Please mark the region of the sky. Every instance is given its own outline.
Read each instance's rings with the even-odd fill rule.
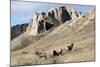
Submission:
[[[42,3],[38,2],[33,2],[25,1],[27,2],[23,1],[11,1],[11,26],[17,25],[18,24],[29,23],[30,22],[32,18],[35,14],[37,12],[45,11],[45,12],[50,9],[56,7],[63,6],[70,7],[74,9],[78,12],[82,12],[84,14],[85,13],[94,7],[93,5],[78,5],[68,4],[64,4],[50,3],[46,3],[40,2]]]

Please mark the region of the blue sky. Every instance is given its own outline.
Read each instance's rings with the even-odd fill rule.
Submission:
[[[18,24],[29,23],[32,17],[34,16],[35,12],[38,12],[45,11],[45,12],[51,8],[62,6],[70,7],[74,8],[77,12],[81,12],[84,13],[88,11],[95,6],[91,5],[78,5],[64,4],[59,4],[47,3],[33,2],[28,2],[22,1],[24,2],[20,1],[11,1],[11,26],[17,25]]]

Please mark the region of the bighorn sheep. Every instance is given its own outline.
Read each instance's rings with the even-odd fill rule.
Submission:
[[[55,50],[53,50],[53,56],[59,56],[59,53]]]
[[[61,49],[61,54],[63,54],[67,53],[67,52],[72,50],[73,48],[73,44],[74,46],[73,42],[72,44],[68,46],[65,48]]]
[[[53,50],[53,56],[58,56],[62,53],[62,49],[57,49],[59,50]]]
[[[47,53],[43,52],[36,51],[35,55],[36,55],[40,58],[47,58],[46,55],[46,54]]]
[[[68,47],[68,51],[71,51],[73,48],[74,44],[73,43],[70,45],[66,47]]]
[[[72,44],[66,47],[67,48],[62,48],[58,50],[53,50],[53,56],[58,56],[64,54],[68,53],[67,52],[72,50],[73,48],[73,44],[74,46],[73,42]]]
[[[61,48],[60,55],[65,54],[69,51],[68,50],[67,48],[63,48],[62,50]]]

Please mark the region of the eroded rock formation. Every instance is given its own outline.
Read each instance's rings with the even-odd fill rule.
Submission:
[[[78,17],[79,17],[79,15],[74,9],[65,7],[66,6],[61,6],[63,7],[54,8],[47,11],[49,12],[45,12],[37,13],[36,14],[32,19],[32,21],[29,25],[27,29],[27,31],[29,31],[31,35],[37,35],[37,34],[45,32],[52,28],[52,27],[57,26],[58,26],[63,23],[67,21],[72,20]]]

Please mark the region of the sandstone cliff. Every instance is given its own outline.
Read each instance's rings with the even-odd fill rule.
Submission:
[[[63,7],[53,8],[49,10],[47,11],[49,12],[45,12],[37,13],[36,14],[32,19],[32,21],[29,25],[27,29],[27,31],[29,31],[31,35],[36,35],[40,33],[46,32],[47,31],[53,27],[56,26],[54,27],[61,25],[61,24],[66,22],[67,21],[72,20],[78,17],[79,17],[79,15],[74,9],[65,7],[66,6],[61,6]]]

